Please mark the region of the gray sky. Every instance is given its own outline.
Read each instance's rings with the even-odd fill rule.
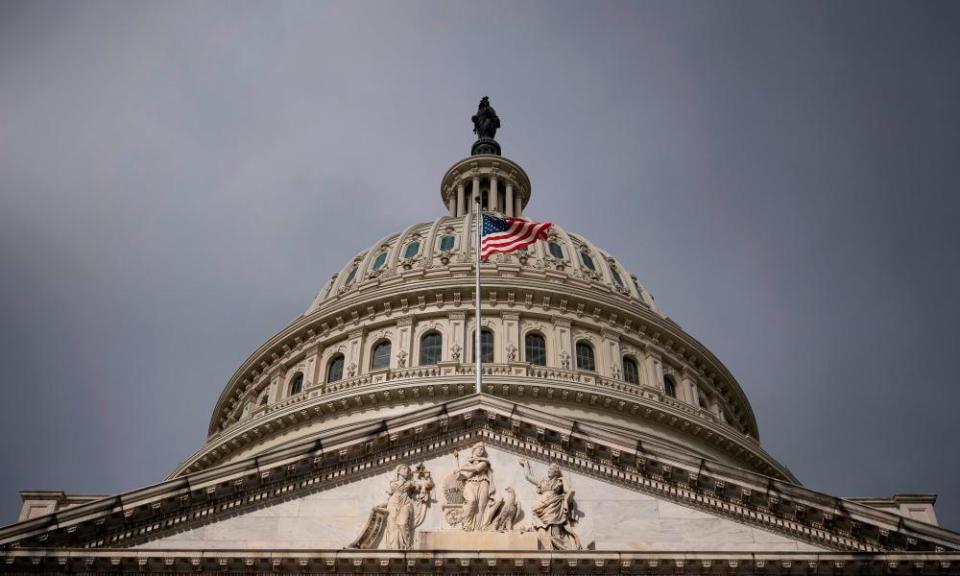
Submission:
[[[749,3],[363,2],[23,2],[0,3],[0,388],[0,524],[15,520],[19,489],[58,489],[82,493],[114,493],[159,481],[203,442],[210,412],[225,381],[249,352],[306,309],[317,290],[346,260],[384,235],[441,215],[439,180],[448,166],[469,153],[472,114],[481,95],[489,95],[504,124],[498,137],[507,156],[524,166],[534,182],[530,214],[583,234],[622,259],[674,319],[713,350],[738,378],[757,413],[763,445],[810,487],[841,496],[879,496],[902,492],[937,492],[941,523],[960,530],[960,474],[956,327],[960,318],[960,233],[955,225],[960,177],[960,3],[761,2]]]

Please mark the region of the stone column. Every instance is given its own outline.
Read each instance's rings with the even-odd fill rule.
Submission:
[[[515,212],[514,208],[515,206],[513,192],[513,188],[512,183],[508,181],[506,184],[506,205],[505,209],[506,215],[510,217],[514,216]]]
[[[619,379],[623,379],[619,336],[616,332],[608,329],[601,329],[602,343],[602,355],[601,364],[598,368],[598,373],[611,377]]]
[[[573,356],[572,335],[570,322],[566,320],[554,320],[554,344],[552,348],[555,352],[556,356],[551,364],[566,369],[573,369],[575,361]]]
[[[465,312],[452,312],[449,316],[449,332],[450,342],[446,343],[448,349],[445,354],[452,361],[462,363],[469,362],[466,358],[466,316]],[[455,353],[459,355],[458,359],[453,358]]]
[[[490,189],[488,192],[487,210],[493,212],[498,211],[498,181],[497,176],[491,174],[490,181]]]
[[[517,217],[522,217],[522,193],[518,193],[515,199],[516,207],[515,205],[514,215]]]
[[[462,181],[457,184],[456,211],[456,216],[461,217],[465,215],[466,211],[465,209],[464,186]]]
[[[364,334],[363,330],[358,330],[350,333],[345,356],[344,369],[344,379],[358,376],[367,370],[363,353],[363,340]]]
[[[456,196],[455,196],[452,191],[449,195],[448,199],[449,217],[455,217],[457,208]]]
[[[472,189],[470,201],[470,210],[472,211],[475,203],[474,199],[480,197],[480,180],[479,176],[474,176],[472,180]]]
[[[320,382],[320,369],[322,349],[317,345],[306,352],[307,362],[307,366],[305,372],[305,377],[304,388],[314,385]]]
[[[644,370],[646,374],[647,381],[649,385],[663,391],[663,376],[660,361],[656,354],[646,352],[644,359]]]
[[[284,372],[281,367],[276,367],[271,373],[269,377],[270,384],[269,385],[269,403],[271,404],[282,399],[283,393],[283,380]]]
[[[413,331],[413,319],[410,317],[398,318],[397,325],[398,336],[396,340],[396,351],[392,353],[395,355],[391,360],[391,367],[401,368],[401,357],[403,360],[403,368],[410,367],[413,361],[412,335]]]
[[[680,381],[679,385],[682,390],[681,394],[684,396],[686,401],[693,406],[698,407],[699,405],[699,395],[697,386],[691,375],[687,370],[683,370],[680,376]]]
[[[519,362],[521,357],[520,342],[520,318],[518,313],[505,312],[501,314],[503,326],[503,338],[504,342],[503,349],[504,356],[503,357],[506,362]]]

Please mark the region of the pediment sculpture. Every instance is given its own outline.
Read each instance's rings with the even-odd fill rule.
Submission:
[[[431,494],[434,484],[429,471],[421,464],[413,470],[407,464],[401,464],[396,468],[387,490],[388,498],[386,503],[373,507],[367,523],[361,535],[351,544],[349,548],[364,549],[375,548],[382,538],[384,547],[388,549],[407,550],[413,547],[415,531],[423,522],[431,502]]]
[[[547,470],[547,476],[538,480],[534,476],[528,460],[521,460],[520,464],[524,471],[525,479],[536,487],[539,499],[532,509],[533,519],[530,529],[537,532],[541,550],[581,550],[582,546],[579,537],[572,529],[576,516],[573,498],[574,492],[556,463],[551,463]]]
[[[500,493],[495,485],[492,468],[485,447],[482,442],[474,445],[470,450],[470,454],[465,463],[461,464],[459,458],[459,452],[453,452],[458,468],[444,479],[443,487],[445,503],[443,507],[445,520],[452,527],[458,527],[466,531],[492,531],[505,532],[512,531],[523,514],[522,509],[513,488],[508,486]]]

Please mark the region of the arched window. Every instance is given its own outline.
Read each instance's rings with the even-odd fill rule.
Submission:
[[[378,254],[373,263],[372,268],[375,271],[379,271],[384,265],[386,261],[388,253],[385,251]]]
[[[404,254],[404,258],[412,258],[418,254],[420,250],[420,241],[413,241],[408,244],[405,249]]]
[[[525,337],[525,360],[531,364],[543,366],[546,365],[546,356],[545,339],[541,334],[530,332]]]
[[[672,376],[668,375],[664,375],[663,381],[665,394],[670,397],[676,398],[676,386]]]
[[[591,345],[584,341],[581,341],[576,343],[576,365],[579,370],[595,371],[595,365],[594,352]]]
[[[550,254],[555,258],[560,259],[564,259],[564,253],[562,247],[557,243],[552,241],[548,243],[548,249]]]
[[[494,336],[492,331],[486,328],[482,328],[480,336],[481,362],[490,363],[494,362]],[[476,353],[475,346],[474,344],[473,361],[476,362]]]
[[[343,354],[337,354],[332,357],[327,366],[327,375],[326,382],[329,383],[335,382],[341,380],[343,376],[344,360]]]
[[[357,265],[356,267],[355,265],[349,273],[345,281],[345,286],[350,286],[353,282],[355,278],[358,269]]]
[[[440,333],[436,332],[430,332],[421,336],[420,345],[420,365],[431,365],[436,364],[441,360],[442,348],[442,337]]]
[[[389,340],[382,340],[374,345],[371,361],[371,368],[374,369],[386,368],[390,366],[391,343]]]
[[[451,235],[446,235],[441,238],[440,243],[440,251],[450,251],[454,248],[455,242],[455,236]]]
[[[639,384],[639,377],[637,364],[634,359],[627,357],[623,357],[623,377],[624,381],[634,384]]]
[[[301,372],[297,372],[291,381],[290,386],[290,396],[298,394],[302,392],[303,386],[304,377]]]
[[[594,271],[596,270],[594,261],[589,254],[585,251],[581,251],[580,254],[581,260],[583,263],[589,270]]]

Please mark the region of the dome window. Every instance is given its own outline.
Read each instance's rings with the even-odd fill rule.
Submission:
[[[664,375],[663,383],[664,385],[664,391],[666,395],[672,398],[676,398],[676,386],[672,376],[668,375]]]
[[[297,372],[291,381],[290,386],[290,396],[295,395],[301,393],[303,389],[303,385],[304,377],[301,372]]]
[[[375,369],[388,368],[390,364],[391,344],[390,340],[383,340],[374,345],[370,368]]]
[[[576,365],[579,370],[590,371],[595,371],[595,360],[593,348],[590,344],[584,341],[576,343]]]
[[[407,245],[404,254],[404,258],[409,259],[415,257],[419,253],[420,249],[420,241],[413,241]]]
[[[387,252],[385,251],[378,254],[373,263],[372,268],[374,271],[378,271],[383,267],[386,262],[387,256]]]
[[[485,328],[481,330],[480,339],[481,362],[490,363],[494,362],[494,336],[491,330]],[[476,350],[474,344],[473,358],[473,362],[476,362]]]
[[[420,344],[420,365],[424,366],[437,364],[441,360],[442,348],[442,337],[440,333],[434,331],[426,334],[421,337]]]
[[[639,384],[639,376],[637,364],[634,359],[627,357],[623,357],[623,380],[632,384]]]
[[[540,333],[530,333],[525,336],[525,360],[533,365],[546,366],[546,354],[545,339]]]
[[[624,282],[615,265],[611,264],[610,268],[612,276],[615,282],[618,286],[622,287],[624,286]]]
[[[344,356],[341,354],[337,354],[328,362],[326,383],[331,383],[341,380],[343,376],[344,360]]]
[[[595,263],[590,255],[585,251],[581,251],[580,255],[582,263],[591,271],[596,271]]]
[[[562,247],[557,243],[552,241],[548,243],[548,249],[551,256],[558,259],[564,259],[564,255]]]
[[[358,269],[359,268],[355,266],[349,273],[345,281],[344,286],[350,286],[353,282],[355,278]]]
[[[449,251],[453,250],[455,243],[455,236],[451,235],[446,235],[441,238],[440,243],[440,251]]]

